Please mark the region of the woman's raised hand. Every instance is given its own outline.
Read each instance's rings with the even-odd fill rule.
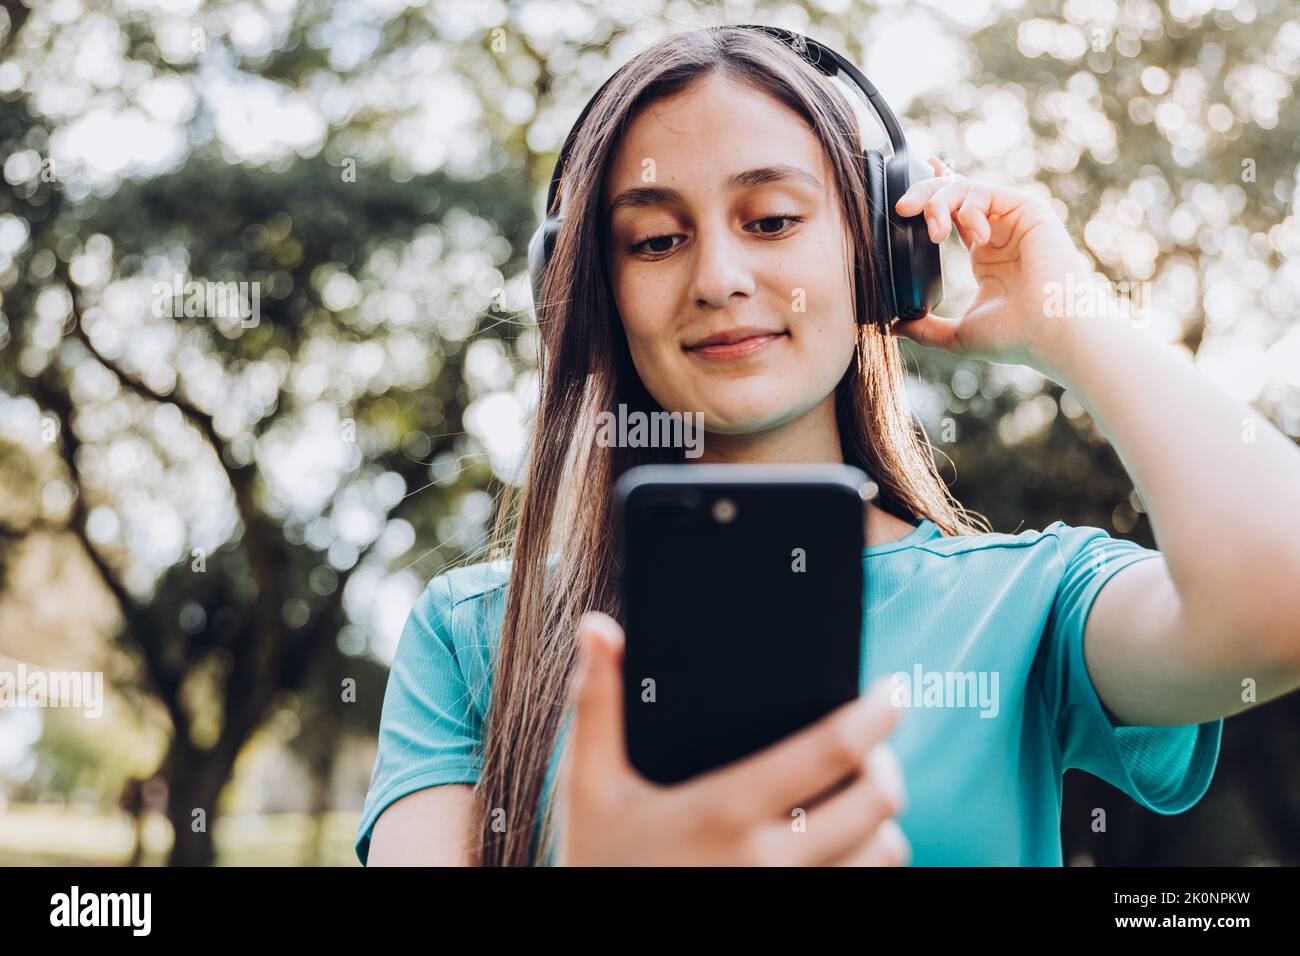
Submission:
[[[893,331],[920,343],[978,359],[1044,367],[1064,346],[1068,318],[1052,305],[1088,279],[1092,270],[1047,200],[1017,189],[974,182],[953,172],[936,157],[929,161],[937,176],[916,183],[896,202],[896,211],[903,216],[925,215],[932,240],[940,242],[955,228],[969,251],[978,293],[960,319],[930,315],[914,320],[894,320]]]
[[[570,744],[557,775],[559,865],[902,865],[910,862],[910,848],[894,818],[905,802],[901,769],[891,749],[883,742],[899,720],[885,680],[801,731],[746,758],[670,787],[643,779],[626,759],[622,677],[623,631],[611,617],[595,612],[584,615],[579,631],[581,661],[573,682],[574,713]]]

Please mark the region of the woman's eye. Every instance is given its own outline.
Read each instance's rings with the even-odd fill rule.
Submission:
[[[802,217],[783,215],[763,217],[749,224],[754,227],[753,231],[761,235],[774,236],[785,232],[792,224],[802,222]]]
[[[632,253],[649,253],[653,255],[661,255],[671,251],[682,237],[677,235],[662,235],[648,238],[633,245]]]

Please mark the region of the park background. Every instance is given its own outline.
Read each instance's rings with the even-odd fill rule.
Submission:
[[[423,583],[484,545],[498,483],[515,475],[536,375],[524,256],[556,150],[584,101],[621,62],[666,33],[717,23],[765,22],[805,32],[854,58],[897,110],[915,147],[976,178],[1049,191],[1080,247],[1107,278],[1150,292],[1150,333],[1187,349],[1206,376],[1300,437],[1299,10],[1279,0],[1135,0],[753,3],[234,0],[0,0],[0,665],[103,672],[109,700],[100,719],[56,708],[0,710],[0,863],[346,864],[370,771],[388,660]],[[1155,546],[1142,504],[1114,454],[1076,400],[1028,369],[962,360],[908,345],[910,398],[957,496],[1003,532],[1082,523]],[[1065,859],[1080,864],[1300,864],[1300,694],[1229,719],[1210,793],[1185,815],[1162,818],[1077,770],[1066,775]],[[258,320],[159,314],[155,285],[188,279],[259,283]],[[192,808],[206,808],[206,830],[170,827],[168,814],[188,825]],[[1107,832],[1091,833],[1092,807],[1107,809]]]

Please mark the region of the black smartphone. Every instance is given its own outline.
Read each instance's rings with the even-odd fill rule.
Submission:
[[[636,466],[620,477],[614,489],[620,560],[619,572],[626,640],[623,668],[627,752],[631,763],[647,780],[674,784],[753,753],[803,728],[860,694],[864,583],[865,504],[876,488],[864,472],[849,465],[681,465]]]

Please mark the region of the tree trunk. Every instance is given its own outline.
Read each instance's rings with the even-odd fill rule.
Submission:
[[[326,816],[330,808],[330,788],[332,772],[332,766],[326,768],[324,773],[318,772],[313,774],[311,806],[309,812],[309,834],[303,850],[303,856],[300,866],[324,866],[324,835]]]
[[[218,816],[218,799],[233,767],[233,755],[216,750],[208,751],[197,750],[179,732],[168,755],[165,774],[168,784],[167,812],[173,828],[174,838],[168,861],[169,866],[212,866],[216,859],[213,835]],[[204,810],[201,828],[197,829],[194,810]]]

